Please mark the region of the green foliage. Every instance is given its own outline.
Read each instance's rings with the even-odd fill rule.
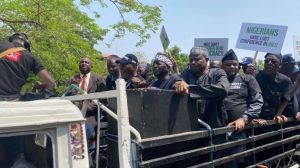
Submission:
[[[257,66],[259,70],[263,70],[264,66],[264,60],[258,60],[257,62]]]
[[[189,63],[189,58],[188,54],[184,53],[181,53],[181,51],[179,47],[175,45],[176,46],[174,46],[168,50],[170,51],[172,57],[176,60],[180,73],[181,72],[185,69],[186,69]]]
[[[141,1],[137,0],[85,0],[81,0],[81,3],[86,6],[88,6],[95,2],[99,3],[101,7],[108,7],[107,2],[111,2],[116,9],[116,12],[118,12],[120,17],[120,21],[115,24],[111,25],[111,27],[115,32],[114,38],[111,40],[113,41],[117,38],[123,37],[127,31],[128,32],[139,36],[140,40],[136,44],[136,46],[140,46],[146,42],[150,37],[150,33],[155,33],[158,29],[158,27],[162,21],[161,15],[161,11],[160,7],[156,6],[151,6],[143,4]],[[133,16],[138,19],[138,23],[128,19],[128,16]],[[107,45],[110,46],[110,44]]]
[[[103,39],[109,30],[101,27],[96,24],[95,20],[91,18],[80,10],[74,0],[54,0],[50,1],[46,0],[1,0],[0,5],[0,31],[1,35],[0,40],[4,39],[15,32],[23,32],[27,34],[31,40],[32,52],[40,61],[55,79],[57,83],[57,92],[62,93],[69,79],[78,72],[78,63],[81,57],[88,57],[93,61],[94,65],[92,71],[98,74],[106,75],[107,73],[105,62],[100,60],[101,54],[93,48],[95,44]],[[125,32],[137,33],[141,39],[138,43],[139,45],[147,40],[150,36],[148,31],[156,31],[158,26],[161,21],[160,16],[160,9],[157,7],[152,7],[142,4],[137,1],[124,0],[118,1],[112,1],[108,1],[118,6],[120,14],[134,12],[138,13],[141,23],[132,23],[128,21],[122,21],[113,25],[112,28],[116,30],[116,37],[122,37]],[[108,7],[103,0],[81,0],[81,5],[87,6],[94,2],[99,2],[100,7]],[[28,79],[29,84],[24,87],[24,91],[30,90],[33,82],[37,79],[33,76]],[[100,18],[100,14],[95,11],[96,18]]]

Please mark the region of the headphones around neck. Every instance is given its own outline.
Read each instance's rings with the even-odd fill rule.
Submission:
[[[27,35],[24,33],[17,33],[13,34],[13,35],[9,37],[9,42],[13,42],[13,40],[18,39],[20,39],[24,41],[24,48],[30,51],[30,42]]]

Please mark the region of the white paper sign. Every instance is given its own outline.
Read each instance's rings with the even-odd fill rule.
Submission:
[[[281,53],[282,46],[284,41],[288,26],[284,26],[272,25],[263,24],[243,23],[240,32],[236,45],[236,48],[251,50],[258,51],[274,53]]]
[[[228,50],[228,38],[195,38],[194,42],[194,46],[197,47],[202,46],[208,49],[209,53],[209,60],[221,60],[223,56]]]
[[[294,57],[296,61],[300,61],[300,36],[293,36],[293,40],[294,52]]]

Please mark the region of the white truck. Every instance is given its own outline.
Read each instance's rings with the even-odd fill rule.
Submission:
[[[48,100],[42,100],[23,102],[0,102],[0,161],[1,167],[22,167],[23,166],[41,168],[88,168],[89,163],[88,158],[87,145],[85,131],[85,120],[80,111],[80,110],[69,101],[65,100],[50,99]]]

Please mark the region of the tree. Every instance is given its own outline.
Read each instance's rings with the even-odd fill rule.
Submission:
[[[168,50],[170,51],[172,57],[176,60],[180,73],[181,72],[185,69],[186,69],[189,63],[189,58],[188,54],[184,53],[181,53],[181,51],[179,47],[175,45],[176,46],[174,46]]]
[[[149,62],[149,58],[147,56],[145,52],[139,51],[134,53],[133,53],[138,59],[139,62],[147,62],[148,63]]]
[[[264,60],[258,60],[257,62],[257,66],[259,70],[263,70],[264,66]]]
[[[0,3],[0,31],[2,35],[1,39],[6,38],[14,32],[25,32],[30,38],[32,46],[32,51],[46,68],[56,79],[59,93],[61,93],[65,87],[69,78],[78,72],[78,63],[80,58],[87,56],[93,61],[94,65],[93,71],[104,76],[107,72],[105,62],[100,61],[100,53],[93,48],[96,43],[104,38],[109,29],[103,28],[96,24],[95,20],[91,18],[86,14],[79,10],[77,3],[71,0],[55,0],[51,1],[45,0],[30,0],[26,1],[20,0],[2,0]],[[138,43],[139,45],[149,38],[149,31],[156,31],[158,25],[161,21],[159,8],[144,5],[134,0],[123,0],[115,1],[109,0],[108,2],[115,4],[123,20],[111,26],[116,30],[115,38],[122,37],[127,32],[137,33],[142,38]],[[125,18],[124,13],[130,13],[131,11],[139,13],[141,22],[140,24],[128,22]],[[104,0],[82,0],[81,5],[89,6],[93,1],[100,2],[100,6],[105,7]],[[25,92],[31,88],[31,83],[24,88]],[[34,81],[34,78],[30,78],[29,81]]]

